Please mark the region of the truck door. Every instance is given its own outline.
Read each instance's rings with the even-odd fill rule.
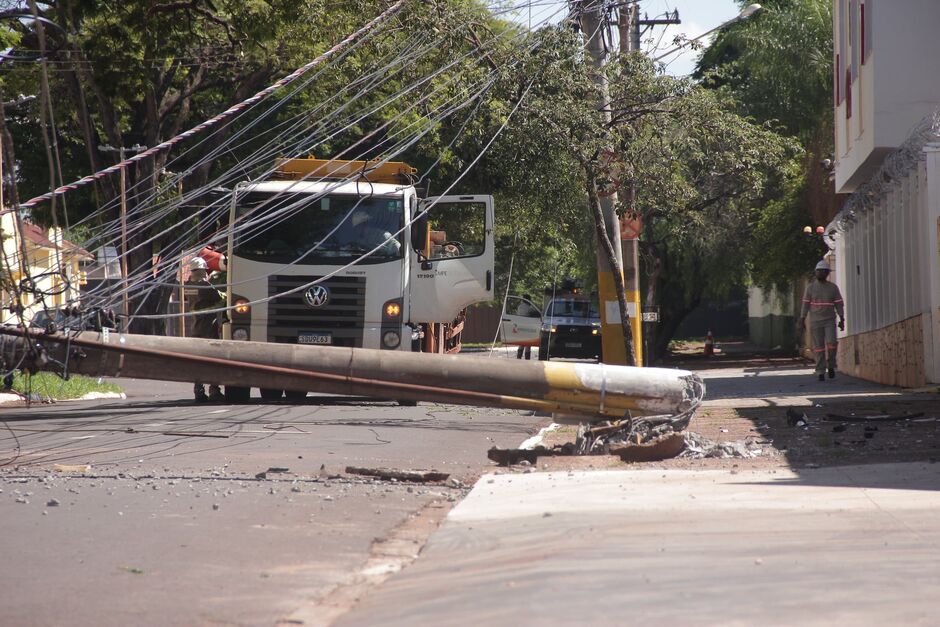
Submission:
[[[517,296],[508,296],[504,313],[502,317],[500,326],[502,341],[506,344],[524,346],[538,346],[542,319],[540,310],[528,299]]]
[[[413,240],[411,250],[409,301],[411,322],[451,322],[467,305],[492,299],[494,294],[493,275],[494,271],[493,206],[492,196],[445,196],[428,198],[419,203],[419,212],[430,208],[425,217],[412,222]]]

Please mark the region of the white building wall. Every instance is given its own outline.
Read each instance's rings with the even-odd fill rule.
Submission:
[[[886,330],[916,318],[922,322],[923,344],[901,347],[901,351],[923,351],[923,375],[926,381],[940,382],[940,238],[940,143],[923,147],[919,160],[911,164],[876,195],[873,202],[863,210],[850,202],[852,216],[848,219],[837,219],[829,227],[835,238],[836,274],[833,278],[841,288],[846,305],[846,329],[839,337],[851,338]],[[863,355],[871,371],[871,362],[878,360],[879,355]],[[909,339],[909,329],[899,335]],[[868,341],[865,345],[870,347],[878,342]],[[889,333],[896,342],[898,335]]]
[[[924,226],[918,239],[923,248],[921,260],[926,287],[923,293],[924,301],[922,308],[927,310],[924,320],[924,355],[927,380],[940,383],[940,144],[929,144],[925,149],[926,161],[924,168],[927,179],[927,189],[918,209]]]
[[[833,0],[833,53],[837,101],[834,109],[836,190],[840,193],[850,193],[869,178],[887,155],[904,142],[913,126],[940,103],[940,63],[936,62],[935,42],[940,21],[940,3],[936,0]],[[865,10],[864,27],[861,12]]]

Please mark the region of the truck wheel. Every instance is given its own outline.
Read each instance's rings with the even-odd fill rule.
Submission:
[[[549,343],[547,338],[541,339],[539,344],[538,359],[544,361],[549,361]]]
[[[307,391],[287,390],[284,393],[288,401],[301,401],[305,399],[307,395]]]
[[[262,399],[269,401],[273,401],[280,400],[283,395],[283,390],[278,389],[260,388],[260,392]]]
[[[251,389],[247,387],[225,385],[224,394],[225,398],[228,403],[242,403],[247,402],[250,398]]]

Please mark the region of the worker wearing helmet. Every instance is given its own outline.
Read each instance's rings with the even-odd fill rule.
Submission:
[[[194,312],[208,310],[204,313],[195,315],[192,330],[192,337],[208,339],[219,339],[223,313],[217,310],[225,306],[226,298],[209,280],[209,271],[207,262],[201,257],[197,256],[191,260],[190,265],[191,276],[186,286],[197,289],[197,293],[191,308]],[[195,402],[217,402],[225,400],[219,385],[210,385],[208,395],[202,382],[195,382],[194,387]]]
[[[809,317],[811,339],[816,362],[815,372],[819,381],[824,381],[827,372],[830,379],[835,376],[837,346],[836,327],[836,315],[839,319],[838,326],[841,331],[845,328],[844,304],[839,288],[833,283],[829,281],[830,267],[827,261],[823,260],[815,266],[815,280],[807,285],[802,302],[802,310],[799,322],[800,329],[805,328],[805,319]]]

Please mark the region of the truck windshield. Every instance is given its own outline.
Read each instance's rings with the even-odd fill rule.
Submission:
[[[303,193],[273,193],[249,192],[238,199],[234,252],[236,256],[251,260],[278,263],[329,264],[347,263],[378,247],[361,263],[379,263],[402,258],[401,236],[398,232],[403,226],[404,206],[402,197],[337,194],[321,196]]]
[[[546,311],[545,318],[559,317],[572,318],[580,318],[601,319],[596,305],[586,300],[566,298],[553,300]]]

